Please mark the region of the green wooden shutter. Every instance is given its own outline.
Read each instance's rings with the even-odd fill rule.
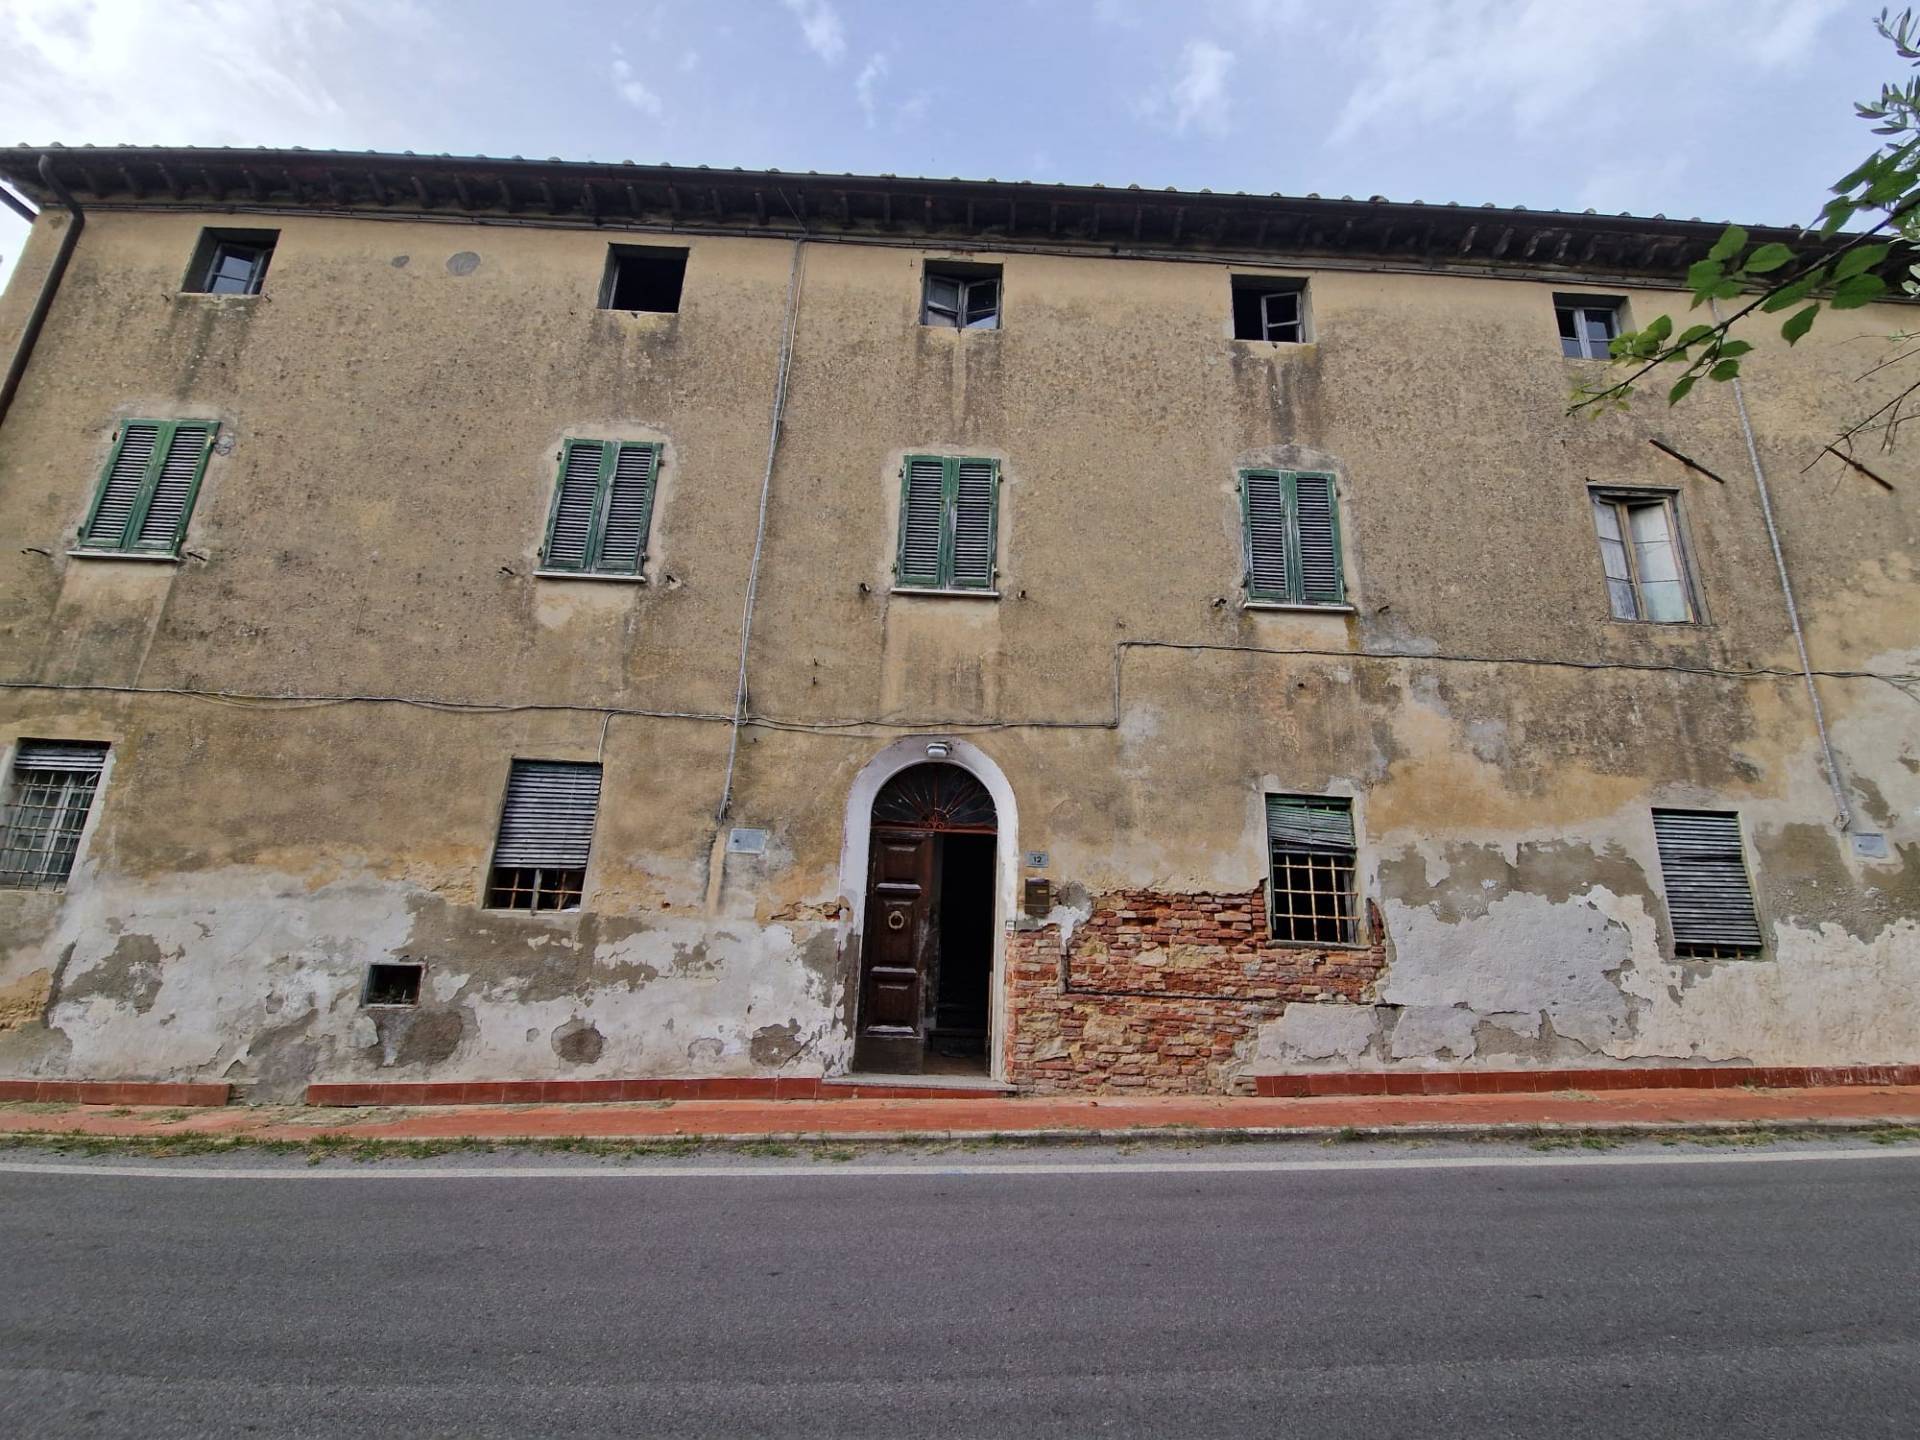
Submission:
[[[1294,494],[1293,510],[1298,559],[1296,573],[1299,578],[1298,599],[1305,604],[1341,604],[1345,599],[1333,479],[1330,475],[1298,474],[1289,477]]]
[[[897,564],[898,585],[940,588],[950,555],[946,522],[946,462],[937,457],[909,456],[903,470],[899,558]]]
[[[578,571],[587,570],[600,517],[600,477],[608,448],[600,441],[566,441],[549,520],[547,541],[542,563],[544,569]]]
[[[82,530],[82,545],[91,548],[125,548],[134,512],[158,446],[162,425],[151,421],[129,421],[124,425],[97,492],[91,514]]]
[[[169,553],[178,551],[219,422],[132,420],[124,422],[79,539],[84,548]]]
[[[147,494],[147,504],[133,532],[132,548],[173,553],[180,545],[217,428],[216,424],[181,422],[174,425],[153,469],[153,483]]]
[[[642,570],[655,488],[659,448],[651,444],[621,444],[607,480],[601,535],[594,570],[635,575]]]
[[[1268,833],[1271,851],[1351,854],[1355,848],[1351,803],[1343,799],[1269,795],[1267,799]]]
[[[995,539],[997,512],[997,463],[989,459],[963,459],[949,462],[954,481],[952,560],[949,584],[956,588],[991,589],[995,576]]]
[[[1292,598],[1289,581],[1292,571],[1288,558],[1287,511],[1285,476],[1273,471],[1248,471],[1242,473],[1241,484],[1245,541],[1246,586],[1249,599],[1285,602]]]

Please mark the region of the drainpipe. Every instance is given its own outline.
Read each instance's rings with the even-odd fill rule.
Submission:
[[[4,423],[35,345],[85,222],[85,215],[67,188],[55,175],[50,156],[41,155],[38,166],[39,176],[70,214],[71,220],[60,243],[23,330],[0,391],[0,423]],[[34,218],[9,196],[11,207]]]
[[[1758,450],[1740,378],[1736,374],[1731,383],[1745,443],[1756,482],[1763,520],[1767,532],[1821,747],[1826,775],[1836,804],[1838,821],[1842,832],[1852,831],[1855,819],[1829,735],[1811,664],[1799,610],[1790,580],[1771,503],[1770,491]],[[1721,319],[1717,302],[1710,300],[1710,308],[1716,323]]]

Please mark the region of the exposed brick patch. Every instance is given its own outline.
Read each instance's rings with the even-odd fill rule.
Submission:
[[[1292,1002],[1361,1001],[1385,966],[1378,913],[1368,905],[1370,946],[1320,947],[1274,942],[1267,935],[1265,888],[1242,893],[1123,891],[1098,896],[1064,954],[1058,926],[1014,931],[1008,942],[1008,1080],[1022,1088],[1044,1092],[1109,1090],[1132,1093],[1253,1093],[1253,1081],[1240,1073],[1260,1025]]]

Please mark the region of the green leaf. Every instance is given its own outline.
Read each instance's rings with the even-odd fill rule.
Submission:
[[[1790,345],[1797,343],[1798,339],[1805,335],[1811,326],[1820,308],[1819,303],[1814,303],[1797,312],[1783,324],[1781,332]]]
[[[1710,250],[1707,258],[1713,261],[1722,262],[1731,258],[1746,247],[1749,236],[1747,230],[1737,224],[1728,227]]]
[[[1791,262],[1795,257],[1793,251],[1783,244],[1772,243],[1762,246],[1749,256],[1744,267],[1747,272],[1756,274],[1769,272]]]
[[[1690,327],[1682,333],[1674,343],[1676,347],[1688,347],[1695,344],[1711,335],[1717,327],[1707,324],[1697,324]]]
[[[1699,377],[1693,373],[1681,378],[1670,390],[1668,394],[1668,402],[1670,406],[1676,404],[1687,395]]]
[[[1737,359],[1725,359],[1714,365],[1709,372],[1709,378],[1714,381],[1721,382],[1729,380],[1737,376],[1741,367]]]
[[[1641,334],[1657,343],[1664,343],[1673,330],[1671,317],[1663,314],[1645,327]]]
[[[1881,263],[1890,252],[1891,246],[1887,244],[1876,244],[1859,247],[1849,251],[1840,258],[1834,269],[1834,280],[1844,280],[1868,270]]]
[[[1826,273],[1823,266],[1781,288],[1766,299],[1761,306],[1762,310],[1769,313],[1785,309],[1802,301],[1825,281]]]
[[[1879,297],[1887,288],[1879,276],[1868,273],[1851,276],[1838,284],[1829,303],[1833,309],[1839,310],[1861,307]]]
[[[1751,351],[1753,347],[1751,343],[1744,340],[1729,340],[1723,344],[1713,353],[1719,358],[1731,358],[1743,355]]]
[[[1741,295],[1743,287],[1737,279],[1727,278],[1716,283],[1709,292],[1713,298],[1722,299],[1731,299]]]

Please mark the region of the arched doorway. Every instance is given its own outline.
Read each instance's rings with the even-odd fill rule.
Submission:
[[[977,777],[957,764],[921,763],[899,770],[875,794],[870,815],[869,858],[854,1062],[855,1069],[888,1073],[988,1074],[996,929],[997,811],[991,795]]]

